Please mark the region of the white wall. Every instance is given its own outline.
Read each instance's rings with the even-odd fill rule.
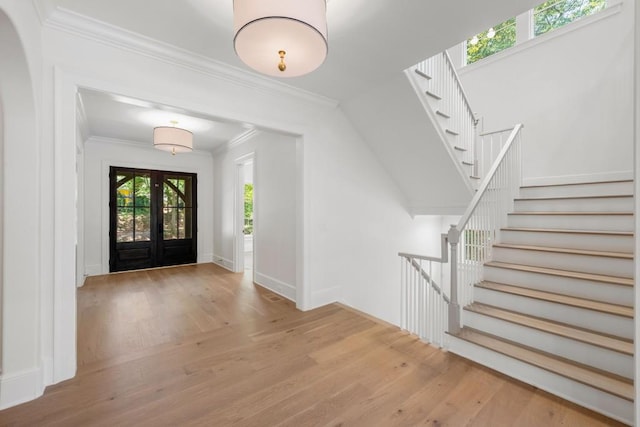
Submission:
[[[42,96],[42,65],[39,23],[31,2],[0,1],[0,48],[3,64],[0,68],[0,103],[2,107],[2,185],[2,245],[4,249],[2,256],[2,368],[0,379],[0,409],[31,399],[42,393],[44,383],[51,374],[51,340],[42,339],[41,329],[52,322],[47,316],[52,310],[51,300],[41,304],[40,297],[51,289],[53,272],[44,268],[54,255],[50,252],[45,255],[49,257],[45,262],[42,249],[47,247],[51,230],[41,230],[43,206],[40,188],[42,176],[48,170],[43,163],[40,142],[41,123],[40,119]]]
[[[117,166],[180,172],[197,173],[198,183],[198,223],[197,258],[198,262],[211,262],[213,258],[213,226],[212,222],[213,210],[211,155],[205,152],[187,153],[173,156],[169,153],[151,148],[138,147],[134,144],[105,142],[91,138],[85,143],[84,158],[84,249],[85,267],[84,274],[89,275],[105,274],[109,272],[109,240],[108,236],[109,226],[109,166]]]
[[[297,301],[297,213],[296,209],[297,197],[297,187],[296,138],[269,132],[260,132],[251,139],[232,149],[214,156],[214,261],[228,268],[232,268],[234,255],[234,215],[236,168],[236,159],[249,153],[254,153],[254,275],[255,282],[294,301]]]
[[[507,50],[460,70],[461,79],[473,109],[485,118],[484,130],[495,130],[511,126],[516,123],[524,123],[524,176],[531,182],[542,182],[540,177],[564,177],[560,180],[629,177],[632,169],[633,128],[633,100],[631,88],[633,83],[633,0],[625,0],[622,4],[602,13],[605,17],[593,16]]]
[[[296,208],[297,187],[296,158],[296,139],[271,133],[258,135],[255,163],[254,195],[255,201],[255,224],[254,257],[255,281],[280,294],[296,301],[296,255],[297,251]]]

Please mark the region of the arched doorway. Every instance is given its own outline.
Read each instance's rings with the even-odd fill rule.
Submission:
[[[17,29],[9,15],[14,8],[15,15],[24,12],[23,8],[2,2],[0,6],[0,50],[3,58],[0,70],[0,160],[3,165],[0,176],[0,279],[2,322],[0,330],[2,335],[0,390],[0,409],[33,399],[42,393],[43,383],[47,381],[42,362],[47,352],[43,347],[45,342],[42,325],[40,274],[41,262],[40,231],[40,198],[39,137],[32,77],[26,52]]]

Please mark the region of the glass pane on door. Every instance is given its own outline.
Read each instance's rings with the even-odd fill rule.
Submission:
[[[163,240],[188,239],[192,238],[192,176],[187,176],[165,175],[163,181]]]
[[[151,190],[150,181],[150,174],[140,174],[132,172],[122,172],[117,175],[116,190],[116,242],[150,241],[150,194]]]

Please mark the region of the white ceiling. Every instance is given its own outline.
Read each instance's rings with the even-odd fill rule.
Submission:
[[[252,131],[253,127],[248,124],[225,122],[177,108],[152,103],[128,97],[85,89],[81,89],[78,98],[78,107],[85,118],[88,136],[115,141],[123,141],[137,144],[151,148],[153,144],[153,128],[159,126],[171,126],[173,121],[177,122],[176,126],[193,132],[195,150],[212,152],[225,143],[235,140]]]
[[[541,2],[537,0],[331,0],[326,4],[329,36],[329,55],[324,64],[310,75],[283,80],[286,84],[341,101],[346,101],[418,62]],[[233,48],[233,0],[34,0],[43,14],[52,13],[57,8],[62,8],[204,56],[218,62],[251,72],[235,55]],[[131,126],[131,139],[141,138],[142,134],[123,114],[113,113],[117,106],[131,109],[135,107],[116,101],[116,105],[106,105],[114,99],[87,99],[85,107],[92,131],[108,134],[123,133]],[[119,117],[121,129],[113,130],[116,119],[111,116],[103,116],[102,111]],[[214,131],[207,138],[215,138]]]

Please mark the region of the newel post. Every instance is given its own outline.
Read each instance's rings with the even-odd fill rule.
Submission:
[[[451,266],[450,285],[451,283],[449,308],[448,319],[448,332],[451,334],[457,334],[460,330],[460,307],[458,301],[458,268],[457,264],[458,260],[457,254],[460,237],[460,233],[457,229],[455,225],[452,225],[448,233],[448,240],[451,247],[450,262]]]

